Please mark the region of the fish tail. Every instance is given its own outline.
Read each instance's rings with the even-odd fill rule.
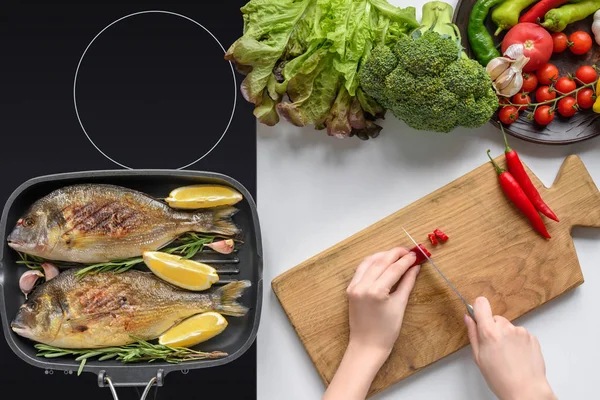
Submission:
[[[234,207],[226,207],[213,210],[212,221],[212,227],[210,227],[210,231],[215,233],[227,236],[233,236],[239,234],[240,230],[232,220],[233,215],[235,215],[238,211],[238,209]]]
[[[236,301],[243,293],[245,289],[251,286],[251,281],[243,280],[232,282],[218,289],[215,293],[215,310],[220,312],[225,315],[234,316],[243,316],[248,312],[248,308],[240,304]]]

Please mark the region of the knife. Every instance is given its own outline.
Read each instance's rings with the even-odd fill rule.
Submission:
[[[441,271],[435,264],[420,247],[416,241],[412,237],[404,228],[402,228],[406,234],[409,238],[415,245],[423,255],[431,264],[448,284],[451,288],[458,296],[465,306],[469,314],[474,321],[476,321],[473,308],[463,297],[458,291],[450,282]]]

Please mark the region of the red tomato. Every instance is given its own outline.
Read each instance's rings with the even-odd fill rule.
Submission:
[[[556,53],[560,53],[564,51],[568,46],[568,41],[567,37],[564,33],[560,32],[556,32],[551,35],[553,40],[553,52]]]
[[[524,55],[530,59],[523,69],[524,72],[535,71],[541,66],[549,61],[553,50],[553,40],[550,34],[542,26],[532,23],[519,23],[507,32],[502,42],[502,55],[510,45],[517,44],[523,44],[524,48]]]
[[[585,84],[591,83],[597,80],[597,73],[595,69],[593,67],[589,66],[581,66],[576,72],[576,78],[578,79]]]
[[[595,98],[593,90],[589,88],[584,88],[579,91],[577,95],[577,102],[578,106],[582,109],[588,109],[592,107],[594,103],[596,98]]]
[[[548,86],[540,86],[537,90],[535,94],[536,102],[544,102],[552,100],[556,98],[556,91],[555,91]]]
[[[592,40],[591,36],[587,33],[583,31],[579,31],[572,33],[569,37],[570,49],[573,54],[580,55],[587,53],[591,49],[592,45]]]
[[[513,104],[524,105],[526,106],[524,106],[518,107],[519,111],[527,108],[529,103],[531,103],[530,96],[524,93],[518,93],[512,97],[511,101]]]
[[[534,115],[534,118],[537,123],[541,125],[548,125],[554,118],[554,111],[551,107],[547,105],[544,105],[537,108]]]
[[[570,117],[574,115],[577,111],[576,100],[572,97],[565,97],[558,101],[558,111],[562,116],[566,117]]]
[[[536,75],[532,73],[523,73],[523,84],[521,90],[523,92],[529,93],[534,91],[537,88],[538,84],[538,80]]]
[[[559,78],[555,85],[555,89],[562,94],[566,94],[571,92],[575,90],[577,86],[575,82],[575,81],[570,78],[566,77],[562,77],[560,78]]]
[[[536,72],[537,77],[540,84],[546,85],[550,85],[558,79],[559,72],[557,67],[551,63],[547,63],[539,68]]]
[[[519,115],[519,113],[516,107],[512,106],[508,106],[502,108],[499,113],[499,118],[501,122],[508,125],[511,124],[518,119]]]

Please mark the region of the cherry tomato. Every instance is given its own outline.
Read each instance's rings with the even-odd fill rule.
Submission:
[[[565,97],[558,101],[558,111],[562,116],[567,117],[571,117],[577,112],[576,101],[573,97]]]
[[[577,102],[578,106],[582,109],[588,109],[592,107],[596,99],[593,90],[589,88],[584,88],[579,91],[577,95]]]
[[[558,69],[554,64],[548,63],[537,69],[536,73],[539,83],[545,85],[549,85],[556,81],[559,75]]]
[[[512,97],[511,102],[514,104],[523,105],[525,105],[518,108],[519,111],[527,108],[529,103],[531,103],[530,96],[524,93],[518,93]]]
[[[564,33],[560,32],[556,32],[551,35],[553,40],[553,52],[556,53],[560,53],[564,51],[568,46],[568,41],[567,37]]]
[[[553,41],[550,33],[538,24],[530,23],[519,23],[509,30],[502,41],[502,54],[504,54],[507,48],[513,44],[523,44],[523,53],[525,57],[529,57],[529,60],[523,69],[524,72],[535,71],[542,65],[548,62],[552,54],[553,45]]]
[[[569,47],[572,53],[577,55],[581,55],[587,53],[591,49],[592,45],[592,40],[591,36],[587,33],[583,31],[578,31],[573,33],[569,37]]]
[[[554,117],[554,111],[551,107],[547,105],[544,105],[537,108],[534,115],[534,118],[537,123],[541,125],[547,125],[553,121]]]
[[[540,86],[537,90],[535,94],[536,103],[537,102],[544,102],[552,100],[556,98],[556,91],[548,86]]]
[[[537,88],[538,84],[538,80],[536,75],[532,73],[523,73],[523,84],[521,89],[523,92],[530,93],[532,92]]]
[[[560,78],[559,78],[555,85],[555,89],[562,94],[566,94],[571,92],[576,89],[577,85],[576,85],[575,81],[570,78],[566,77],[562,77]]]
[[[500,106],[503,107],[510,103],[510,98],[505,97],[501,96],[498,97],[498,98]]]
[[[595,69],[593,67],[589,66],[581,66],[576,72],[576,78],[578,79],[585,84],[591,83],[597,80],[597,73]]]
[[[508,106],[502,108],[499,113],[499,118],[501,122],[507,125],[511,124],[518,119],[519,115],[519,113],[516,107],[512,106]]]

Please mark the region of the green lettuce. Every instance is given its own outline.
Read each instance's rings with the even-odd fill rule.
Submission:
[[[281,116],[298,126],[314,125],[316,129],[326,129],[329,135],[340,137],[356,136],[362,139],[378,136],[381,128],[374,122],[386,112],[376,101],[360,89],[358,70],[373,48],[380,43],[392,44],[402,35],[418,27],[414,7],[398,8],[382,0],[252,0],[242,8],[244,23],[243,36],[233,43],[224,57],[235,63],[237,70],[246,75],[241,85],[241,91],[245,99],[255,105],[254,114],[260,122],[272,126],[278,123]]]

